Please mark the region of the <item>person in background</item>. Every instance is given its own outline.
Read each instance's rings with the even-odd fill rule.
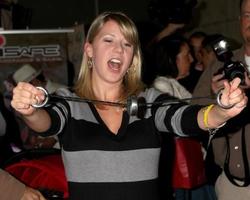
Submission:
[[[189,43],[191,47],[191,51],[193,55],[194,59],[194,67],[193,65],[194,70],[199,71],[197,72],[201,72],[205,69],[204,68],[202,61],[202,57],[201,53],[202,47],[202,43],[207,34],[205,32],[197,31],[195,32],[193,32],[189,37]]]
[[[12,111],[12,108],[10,104],[12,97],[13,93],[12,92],[14,88],[16,85],[15,81],[13,79],[13,73],[12,73],[7,76],[7,78],[3,81],[4,89],[3,93],[4,103],[5,107],[10,111]]]
[[[156,77],[153,83],[154,87],[165,93],[168,93],[178,98],[191,98],[192,96],[190,92],[186,89],[190,87],[184,84],[183,80],[189,76],[190,67],[193,60],[187,40],[183,37],[179,35],[174,34],[164,38],[156,44],[152,52],[151,58],[152,62],[151,65],[154,65]]]
[[[168,41],[174,36],[168,36],[159,41],[154,47],[152,51],[151,58],[152,64],[155,69],[155,79],[153,82],[152,86],[162,92],[170,95],[180,99],[186,98],[190,98],[193,96],[185,88],[185,87],[180,84],[176,78],[183,72],[182,67],[186,68],[187,63],[191,64],[188,59],[183,58],[183,54],[180,53],[181,49],[179,45],[175,45],[175,49],[168,48]],[[161,199],[171,199],[179,195],[176,195],[173,189],[171,179],[172,181],[172,169],[175,152],[174,151],[174,137],[166,134],[161,134],[162,140],[159,169],[159,175],[160,189]],[[185,41],[183,38],[183,46],[185,46]],[[184,61],[180,63],[180,59],[184,59]],[[178,67],[176,63],[178,58]],[[177,59],[177,54],[180,54]],[[185,52],[185,47],[183,48]]]
[[[210,34],[206,36],[202,43],[201,54],[201,62],[203,63],[204,69],[211,66],[217,61],[217,57],[214,51],[213,46],[220,38],[224,37],[223,35],[219,34]]]
[[[160,138],[158,132],[172,132],[184,137],[190,134],[205,134],[212,130],[221,126],[229,119],[239,114],[244,108],[247,102],[245,95],[239,87],[240,79],[236,78],[232,82],[224,81],[225,88],[222,92],[221,103],[226,106],[232,105],[231,109],[224,109],[217,105],[203,106],[180,103],[161,107],[153,106],[145,109],[143,114],[136,115],[135,110],[126,110],[123,106],[131,96],[143,99],[147,102],[153,102],[169,100],[170,96],[153,88],[144,89],[141,79],[141,57],[140,44],[136,27],[132,20],[124,14],[119,12],[104,12],[97,16],[91,25],[88,32],[84,46],[83,62],[80,71],[79,77],[73,92],[65,88],[57,90],[56,94],[61,95],[62,99],[52,105],[37,109],[31,105],[43,102],[46,94],[28,82],[20,82],[13,91],[12,107],[18,112],[29,127],[43,136],[58,135],[62,145],[62,153],[69,189],[69,200],[81,199],[90,200],[115,200],[119,199],[128,200],[159,200],[158,181],[158,169],[160,149]],[[63,97],[79,97],[85,99],[120,103],[116,105],[108,103],[80,102],[63,99]]]
[[[148,44],[149,47],[155,43],[159,42],[161,39],[167,36],[174,34],[174,33],[182,31],[185,26],[189,24],[192,21],[194,8],[198,4],[197,0],[181,1],[176,1],[154,0],[150,0],[148,6],[147,12],[148,12],[149,19],[151,19],[154,25],[150,27],[156,31],[156,32]]]
[[[144,59],[142,71],[142,79],[144,83],[148,86],[152,85],[153,80],[154,82],[155,76],[155,69],[154,64],[152,58],[152,54],[154,54],[154,50],[158,43],[164,38],[176,33],[176,32],[181,29],[186,25],[183,23],[169,23],[160,31],[148,42],[146,46],[143,50]]]
[[[22,141],[20,135],[18,123],[12,108],[10,105],[10,101],[9,97],[5,96],[4,94],[0,93],[0,110],[2,117],[1,123],[0,124],[2,129],[2,133],[0,137],[0,150],[1,154],[0,155],[0,167],[7,160],[10,158],[15,155],[15,153],[19,152],[22,147]],[[5,106],[9,106],[8,108]]]
[[[36,86],[40,86],[46,89],[50,95],[51,94],[54,93],[58,88],[67,87],[67,86],[60,84],[51,80],[44,76],[42,69],[38,69],[29,64],[26,64],[22,66],[17,70],[15,71],[13,75],[13,79],[17,85],[20,82],[28,82]]]
[[[0,186],[1,184],[0,190],[1,196],[1,200],[45,200],[45,199],[41,193],[37,190],[36,190],[24,185],[23,183],[19,181],[4,170],[0,169]]]
[[[1,145],[5,142],[4,140],[4,136],[6,132],[6,122],[1,112],[0,113],[0,145],[3,146]],[[2,155],[0,156],[0,163],[3,162],[4,158],[5,155],[2,154],[4,154],[6,153],[2,150],[5,150],[0,148],[2,153],[1,153]]]
[[[194,87],[195,87],[197,78],[192,74],[190,74],[191,63],[192,64],[194,60],[191,54],[190,47],[186,38],[178,34],[174,34],[164,38],[155,45],[152,49],[151,58],[150,57],[151,62],[150,65],[154,67],[156,75],[162,75],[170,77],[176,79],[190,94],[190,98]],[[158,77],[155,81],[157,82]],[[183,90],[179,92],[184,92]]]
[[[191,34],[188,39],[190,46],[192,55],[193,55],[194,60],[190,69],[190,73],[194,79],[194,83],[193,90],[198,81],[205,68],[205,67],[202,62],[202,43],[207,34],[205,32],[197,31]]]
[[[193,61],[193,60],[187,40],[183,37],[178,35],[172,35],[162,39],[155,47],[156,47],[153,51],[152,60],[154,64],[156,71],[158,75],[154,81],[152,86],[160,91],[181,99],[191,99],[192,95],[179,81],[189,76],[189,70]],[[190,189],[175,188],[175,198],[179,200],[182,199],[214,199],[212,192],[214,192],[213,188],[206,187],[209,185],[201,186]],[[203,136],[196,140],[201,143],[206,143],[207,137],[206,135]],[[167,158],[161,158],[170,162],[171,162],[167,153],[165,153]],[[202,145],[200,145],[200,152],[202,155]],[[164,142],[170,138],[163,138]],[[172,149],[167,149],[168,152]],[[207,197],[210,196],[210,198]]]
[[[149,29],[150,30],[142,31],[141,35],[146,35],[151,32],[151,35],[147,41],[142,41],[143,62],[142,73],[142,80],[147,86],[151,86],[155,78],[153,74],[155,73],[154,65],[152,65],[150,60],[151,58],[152,50],[156,44],[164,38],[176,33],[184,35],[186,31],[185,29],[190,23],[192,21],[194,8],[198,4],[197,0],[181,1],[152,0],[150,0],[148,6],[147,10],[149,18],[153,24],[148,25]]]
[[[0,188],[1,200],[37,200],[37,199],[41,200],[45,200],[45,199],[40,192],[36,190],[26,186],[22,183],[6,172],[4,170],[0,169],[0,183],[1,187]],[[0,113],[0,135],[1,139],[6,133],[6,122],[1,112]],[[4,153],[1,149],[1,157],[3,153]]]
[[[248,104],[246,109],[229,124],[234,124],[234,126],[229,126],[222,129],[220,134],[212,140],[212,144],[211,146],[215,163],[223,170],[216,174],[214,178],[215,172],[213,169],[210,173],[210,177],[212,177],[215,184],[216,193],[218,200],[248,200],[250,197],[250,187],[249,182],[250,178],[249,174],[250,152],[250,127],[249,114],[250,109]],[[250,81],[249,77],[250,55],[250,0],[240,0],[240,30],[244,42],[241,48],[234,50],[232,60],[242,62],[246,67],[244,75],[245,80],[243,85],[241,87],[245,89],[246,95],[249,96]],[[216,61],[213,65],[206,68],[199,81],[193,93],[194,97],[199,96],[207,96],[214,97],[220,90],[224,88],[223,83],[225,80],[223,71],[218,74],[218,69],[223,69],[224,63],[220,61]],[[211,99],[197,99],[192,101],[195,105],[197,103],[205,105],[215,101]]]

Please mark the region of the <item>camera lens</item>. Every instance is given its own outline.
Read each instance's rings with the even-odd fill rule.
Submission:
[[[224,67],[225,77],[229,80],[231,81],[232,80],[237,77],[241,79],[241,84],[244,84],[245,80],[245,74],[244,74],[246,70],[244,66],[241,62],[233,62],[225,66]]]

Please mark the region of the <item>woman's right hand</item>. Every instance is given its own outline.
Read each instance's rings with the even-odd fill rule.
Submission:
[[[45,100],[45,96],[44,92],[32,85],[32,84],[24,82],[19,82],[17,86],[13,89],[13,95],[11,103],[12,107],[18,112],[23,115],[28,116],[33,114],[36,110],[32,105],[37,104],[39,104],[39,102],[43,102],[44,98]]]

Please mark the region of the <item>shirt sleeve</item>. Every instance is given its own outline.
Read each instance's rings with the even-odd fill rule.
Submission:
[[[154,104],[151,108],[151,113],[150,117],[152,117],[154,121],[155,126],[158,131],[165,132],[169,132],[183,137],[190,136],[196,136],[202,133],[207,133],[199,127],[197,118],[199,110],[204,106],[198,105],[191,105],[175,97],[168,95],[170,94],[160,92],[160,91],[153,88],[150,88],[143,94],[146,99],[146,102],[151,102]]]
[[[55,136],[62,132],[71,114],[70,113],[70,109],[69,105],[66,100],[60,99],[52,99],[51,98],[50,103],[45,109],[48,113],[50,115],[51,121],[51,126],[47,131],[42,133],[37,133],[41,136],[44,137],[51,136]],[[70,95],[70,93],[65,89],[61,89],[60,88],[58,95],[65,96]]]

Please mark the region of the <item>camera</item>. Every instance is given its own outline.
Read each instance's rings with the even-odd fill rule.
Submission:
[[[247,72],[247,70],[245,66],[242,62],[238,61],[232,61],[233,53],[230,48],[230,46],[228,42],[224,37],[219,37],[212,45],[212,46],[218,60],[224,63],[224,66],[218,70],[219,71],[215,74],[219,74],[223,73],[224,75],[223,79],[224,78],[230,81],[237,77],[241,79],[241,84],[244,85],[245,81],[245,72]]]

